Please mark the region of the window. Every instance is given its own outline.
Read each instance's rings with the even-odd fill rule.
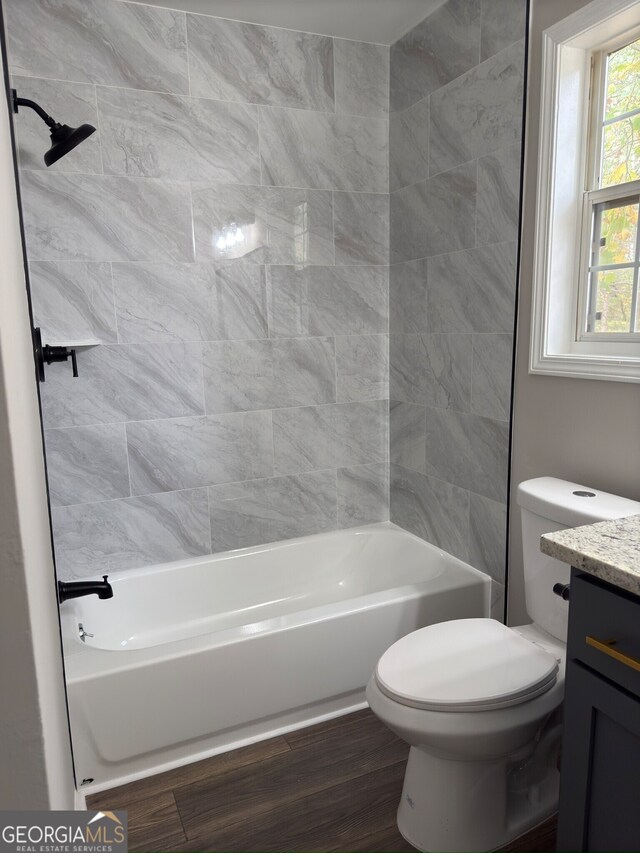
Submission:
[[[536,247],[533,288],[534,293],[530,372],[640,383],[640,0],[595,0],[543,33],[543,65],[540,120],[540,146],[537,197]]]
[[[633,340],[635,335],[640,341],[640,304],[638,297],[640,258],[639,219],[640,189],[640,39],[624,45],[595,53],[592,59],[591,111],[587,189],[585,193],[580,294],[577,340]]]

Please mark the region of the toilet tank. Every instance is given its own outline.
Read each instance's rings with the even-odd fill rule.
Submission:
[[[640,503],[581,485],[551,477],[542,477],[522,482],[518,487],[517,499],[521,512],[526,609],[532,621],[544,630],[566,643],[568,609],[567,602],[552,592],[556,582],[569,584],[571,566],[543,554],[540,550],[540,537],[544,534],[567,528],[623,517],[640,513]]]

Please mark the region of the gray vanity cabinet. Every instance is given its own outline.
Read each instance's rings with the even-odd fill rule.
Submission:
[[[570,606],[558,837],[558,851],[640,851],[640,598],[574,569],[572,573]]]

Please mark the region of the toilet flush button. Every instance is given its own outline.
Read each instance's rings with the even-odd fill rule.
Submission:
[[[590,497],[588,498],[596,497],[596,493],[588,491],[580,490],[575,490],[577,491],[573,491],[573,495],[580,497]]]

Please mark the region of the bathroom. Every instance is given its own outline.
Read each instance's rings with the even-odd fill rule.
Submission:
[[[532,554],[524,517],[551,499],[527,484],[550,477],[599,498],[580,498],[538,533],[640,514],[638,241],[626,236],[632,256],[581,276],[593,284],[619,267],[627,285],[601,285],[614,301],[565,353],[560,339],[567,308],[559,281],[577,279],[578,189],[591,154],[594,118],[583,110],[592,54],[603,105],[615,63],[638,39],[640,4],[629,0],[344,0],[340,2],[219,0],[2,0],[6,108],[2,121],[2,206],[0,329],[2,516],[0,554],[8,584],[0,609],[3,683],[16,685],[1,701],[0,809],[124,809],[131,849],[520,849],[514,839],[555,850],[558,772],[547,800],[531,797],[507,830],[466,811],[464,836],[423,835],[395,811],[409,801],[408,741],[365,685],[398,643],[424,629],[433,639],[459,620],[510,633],[487,639],[497,649],[535,619],[525,599],[525,561]],[[579,190],[601,219],[613,208],[638,221],[633,157],[621,190],[590,183]],[[91,129],[50,139],[35,104],[62,124]],[[616,129],[640,107],[631,96],[601,122]],[[552,593],[542,608],[566,623],[567,601]],[[550,749],[560,749],[554,720],[561,698],[545,712]],[[445,766],[428,774],[449,794],[457,784]],[[553,581],[568,585],[570,565],[555,560]],[[560,840],[568,836],[560,791]]]

